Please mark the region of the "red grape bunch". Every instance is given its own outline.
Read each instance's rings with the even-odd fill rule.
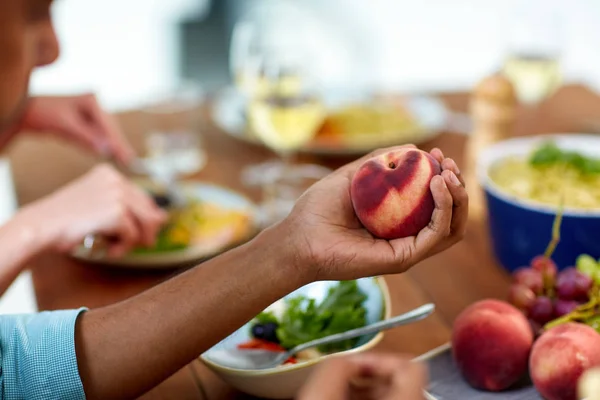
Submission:
[[[513,274],[513,281],[509,291],[508,299],[511,304],[523,311],[533,325],[538,328],[555,319],[570,313],[580,306],[590,301],[590,296],[595,280],[600,277],[600,265],[591,256],[583,255],[577,259],[576,267],[570,267],[558,272],[556,264],[549,258],[545,256],[538,256],[533,259],[530,266],[517,269]]]
[[[582,322],[591,326],[600,333],[600,262],[588,255],[583,254],[578,257],[574,266],[558,271],[557,267],[551,257],[560,239],[560,228],[562,217],[563,205],[562,200],[553,224],[551,239],[544,254],[536,257],[531,261],[530,266],[520,268],[513,272],[513,279],[508,296],[508,301],[523,312],[527,316],[535,333],[541,333],[543,328],[570,321]]]

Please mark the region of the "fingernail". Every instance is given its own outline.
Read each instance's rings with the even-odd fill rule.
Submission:
[[[461,184],[459,180],[455,174],[455,173],[451,171],[450,174],[450,179],[452,182],[454,184],[458,186],[462,185]]]

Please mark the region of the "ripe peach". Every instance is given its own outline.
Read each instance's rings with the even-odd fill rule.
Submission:
[[[419,231],[426,227],[430,221],[434,208],[434,202],[430,187],[432,177],[441,173],[441,165],[429,153],[413,148],[403,148],[374,157],[368,160],[357,170],[351,185],[351,197],[356,215],[367,230],[377,237],[389,240],[416,235]]]
[[[500,391],[508,388],[520,380],[527,371],[529,355],[534,340],[533,333],[527,320],[519,310],[506,302],[495,300],[484,300],[473,304],[465,309],[455,320],[452,333],[452,353],[456,364],[467,382],[474,388],[490,391]]]
[[[592,327],[579,323],[567,323],[551,329],[544,333],[535,343],[532,350],[530,360],[530,375],[537,390],[546,400],[578,400],[577,391],[579,379],[587,369],[600,365],[600,335]]]

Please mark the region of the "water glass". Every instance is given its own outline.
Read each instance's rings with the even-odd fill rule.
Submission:
[[[333,171],[320,165],[308,164],[303,164],[291,166],[281,162],[276,161],[250,167],[244,171],[242,179],[247,186],[257,186],[261,187],[263,197],[260,207],[260,222],[263,227],[267,227],[280,221],[289,215],[296,202],[309,187]]]
[[[203,96],[197,87],[185,87],[161,97],[142,109],[145,153],[140,161],[144,168],[152,177],[167,181],[171,181],[183,176],[193,175],[203,169],[206,163],[206,154],[203,148],[199,126]]]

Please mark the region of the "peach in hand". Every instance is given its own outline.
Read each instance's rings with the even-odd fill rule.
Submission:
[[[537,390],[546,400],[578,400],[578,383],[584,372],[589,369],[600,365],[600,335],[594,329],[587,325],[579,323],[567,323],[555,327],[542,334],[533,347],[530,360],[530,375]]]
[[[474,388],[489,391],[502,391],[517,383],[527,372],[529,356],[534,338],[533,333],[527,320],[519,310],[506,302],[495,300],[484,300],[473,304],[465,309],[455,320],[452,333],[452,352],[455,363],[467,382]]]
[[[430,187],[430,181],[436,175],[441,174],[441,167],[438,161],[427,152],[412,148],[405,148],[386,153],[367,160],[355,173],[351,186],[351,198],[356,215],[365,228],[376,237],[391,240],[415,235],[429,224],[434,210],[434,202]]]

